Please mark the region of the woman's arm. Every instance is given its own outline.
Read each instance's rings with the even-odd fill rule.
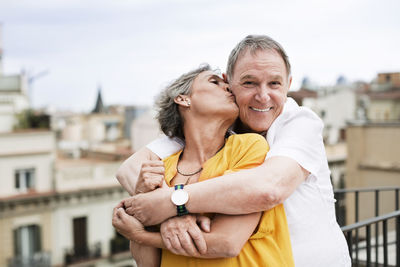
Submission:
[[[161,258],[161,252],[159,248],[143,245],[131,240],[130,241],[130,249],[132,257],[134,258],[138,267],[159,267]],[[126,224],[121,220],[121,216],[119,216],[119,210],[123,210],[123,205],[121,201],[113,210],[113,214],[112,223],[118,232],[129,239],[128,236],[131,231],[135,231],[144,230],[144,227],[140,224]],[[133,229],[129,229],[130,226]]]
[[[130,249],[132,256],[135,260],[138,267],[160,267],[161,255],[160,249],[148,246],[142,245],[140,245],[133,241],[130,241]]]
[[[212,222],[210,233],[204,233],[204,237],[207,245],[207,251],[203,254],[198,254],[193,256],[200,258],[221,258],[234,257],[238,255],[242,248],[254,231],[258,223],[262,213],[251,213],[253,214],[232,216],[228,215],[216,215]],[[144,245],[152,247],[165,248],[166,247],[162,240],[160,233],[150,232],[146,231],[141,223],[135,218],[127,214],[123,208],[115,208],[114,213],[113,224],[122,235],[142,246]]]

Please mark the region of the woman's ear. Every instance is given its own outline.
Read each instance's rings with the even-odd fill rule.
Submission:
[[[228,79],[226,74],[224,73],[223,72],[222,77],[224,81],[224,82],[228,83]]]
[[[190,98],[186,95],[178,95],[178,96],[174,98],[174,102],[179,105],[185,107],[190,107],[191,101],[190,103]]]

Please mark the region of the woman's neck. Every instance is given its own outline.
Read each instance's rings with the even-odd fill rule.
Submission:
[[[217,153],[223,146],[225,142],[225,135],[230,125],[230,122],[219,121],[217,120],[213,121],[207,120],[202,122],[199,119],[195,120],[189,120],[185,121],[184,125],[185,145],[184,153],[182,156],[181,160],[191,162],[192,164],[196,164],[202,165],[206,161]]]

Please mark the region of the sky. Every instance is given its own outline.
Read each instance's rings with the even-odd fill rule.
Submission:
[[[224,72],[228,56],[232,48],[248,34],[266,34],[279,42],[285,49],[291,61],[293,79],[292,90],[298,89],[303,78],[307,77],[315,84],[325,86],[334,84],[339,75],[343,75],[350,81],[371,81],[378,72],[400,72],[400,0],[338,0],[334,1],[316,0],[245,1],[225,0],[214,1],[204,0],[145,0],[141,1],[113,0],[86,1],[82,0],[18,0],[0,0],[0,21],[2,25],[3,67],[5,74],[16,74],[24,70],[33,81],[30,85],[31,102],[34,108],[49,107],[61,110],[88,111],[94,107],[98,88],[102,88],[103,102],[108,105],[114,104],[133,105],[152,105],[155,95],[166,85],[181,74],[207,62]]]

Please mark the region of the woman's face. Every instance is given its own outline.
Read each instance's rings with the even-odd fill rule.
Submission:
[[[239,111],[238,107],[235,101],[235,97],[229,89],[228,84],[224,82],[224,80],[212,71],[204,71],[197,76],[193,82],[190,98],[191,100],[191,111],[203,116],[217,116],[228,119],[236,119],[238,115]]]

